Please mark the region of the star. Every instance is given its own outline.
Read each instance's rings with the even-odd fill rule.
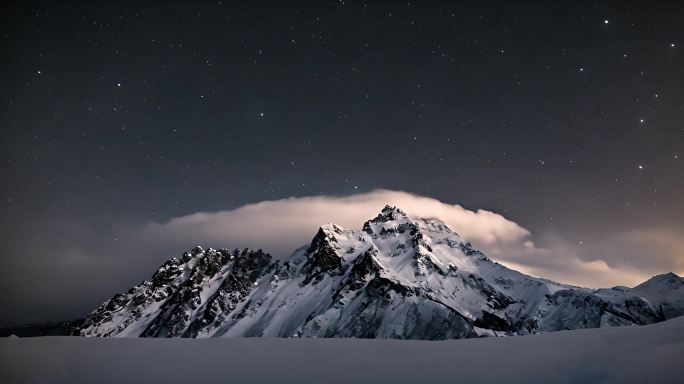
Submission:
[[[645,121],[643,118],[639,120],[641,124],[642,122],[642,125]]]
[[[579,70],[581,72],[585,71],[584,70],[584,68],[580,67]]]
[[[638,165],[638,169],[642,170],[644,167],[642,165]]]
[[[117,87],[121,87],[121,83],[117,83],[117,85],[116,83]]]
[[[262,112],[258,115],[260,115],[260,117],[264,117],[264,113]]]
[[[670,46],[670,47],[674,48],[675,47],[675,43],[671,43]]]
[[[38,69],[37,74],[41,74],[42,73],[40,69],[39,71]]]
[[[606,18],[604,21],[604,24],[608,24],[609,22],[608,18],[607,20]]]

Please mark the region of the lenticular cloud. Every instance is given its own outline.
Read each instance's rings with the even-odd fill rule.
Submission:
[[[297,248],[308,243],[320,225],[331,222],[350,229],[360,229],[360,224],[373,217],[387,204],[397,206],[413,217],[435,217],[444,221],[449,227],[490,257],[520,271],[531,275],[548,277],[558,281],[591,287],[637,284],[654,274],[682,270],[681,256],[682,242],[677,238],[666,243],[650,241],[644,242],[631,234],[619,242],[608,238],[599,244],[585,244],[582,250],[561,238],[546,239],[544,247],[538,247],[527,229],[497,213],[485,210],[469,210],[457,204],[448,204],[435,199],[405,192],[380,189],[366,193],[347,196],[327,196],[295,197],[246,205],[232,210],[196,213],[172,219],[164,223],[150,223],[135,231],[141,238],[140,243],[158,249],[165,249],[177,253],[197,245],[217,247],[263,249],[277,258],[286,258]],[[634,250],[655,249],[662,258],[647,257],[649,253]],[[637,246],[623,246],[637,242]],[[651,268],[643,268],[646,262]]]
[[[150,236],[162,236],[168,239],[171,233],[174,238],[197,242],[262,248],[274,253],[276,257],[285,257],[296,248],[308,242],[321,224],[331,222],[352,229],[358,229],[359,224],[373,217],[387,204],[398,206],[413,217],[438,217],[464,238],[479,247],[492,250],[504,248],[512,243],[529,243],[529,231],[500,215],[486,210],[470,211],[458,205],[446,204],[435,199],[398,191],[377,190],[372,192],[344,197],[328,196],[318,196],[275,200],[246,205],[230,211],[202,212],[175,218],[164,224],[150,224],[145,230]]]

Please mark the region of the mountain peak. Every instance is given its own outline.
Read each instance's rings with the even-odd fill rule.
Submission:
[[[412,226],[411,221],[405,212],[395,206],[386,205],[376,217],[364,223],[362,230],[369,235],[376,235],[390,232],[394,232],[398,229],[401,228],[400,232],[404,232],[407,228],[407,226]]]
[[[678,284],[676,285],[684,284],[684,280],[676,274],[672,272],[668,272],[663,274],[655,275],[646,281],[640,284],[635,288],[648,286],[656,284]]]
[[[335,233],[339,234],[345,230],[344,228],[336,224],[332,223],[328,223],[321,225],[319,228],[319,232],[330,233]]]
[[[407,217],[407,214],[402,210],[396,206],[392,206],[388,204],[382,210],[374,220],[374,221],[379,222],[388,222],[386,221],[401,219]]]
[[[634,288],[593,290],[562,285],[526,275],[495,263],[466,243],[440,219],[411,217],[395,206],[386,205],[378,215],[364,224],[361,232],[331,224],[321,225],[308,248],[302,247],[281,263],[260,251],[232,251],[198,247],[184,254],[182,261],[170,259],[151,278],[106,302],[88,316],[80,331],[80,335],[97,336],[192,337],[234,337],[238,336],[400,338],[436,339],[537,333],[563,329],[646,324],[684,315],[684,280],[672,273],[659,275]]]

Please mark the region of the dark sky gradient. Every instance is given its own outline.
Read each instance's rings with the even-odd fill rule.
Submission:
[[[207,3],[59,2],[5,4],[0,14],[1,83],[0,92],[0,199],[3,257],[1,302],[17,309],[0,321],[73,317],[130,283],[128,279],[89,275],[88,266],[64,272],[59,257],[77,242],[96,243],[104,252],[119,240],[116,228],[131,223],[159,221],[204,210],[230,209],[262,200],[325,194],[345,195],[381,188],[406,191],[475,209],[482,207],[502,214],[536,233],[560,233],[571,242],[597,240],[637,228],[684,228],[684,3],[680,2],[444,2],[293,2],[286,4],[223,1]],[[111,281],[95,295],[49,305],[40,291],[22,292],[24,282],[66,297],[108,277]],[[153,254],[145,266],[156,265],[162,256]],[[21,300],[32,303],[29,310],[17,305]]]

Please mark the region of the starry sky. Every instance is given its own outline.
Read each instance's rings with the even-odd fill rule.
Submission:
[[[602,245],[605,240],[640,231],[652,231],[648,248],[661,247],[672,266],[684,267],[684,244],[676,242],[684,228],[684,2],[497,2],[226,2],[79,2],[5,3],[0,14],[1,83],[0,92],[0,224],[3,262],[0,304],[5,308],[0,322],[76,318],[108,297],[147,276],[168,255],[149,249],[120,266],[114,256],[95,262],[99,256],[117,252],[120,243],[130,243],[121,229],[138,223],[161,222],[197,212],[235,209],[249,203],[293,197],[368,193],[379,188],[406,192],[473,209],[491,210],[527,228],[539,246],[551,246],[556,238],[580,254],[584,244]]]

